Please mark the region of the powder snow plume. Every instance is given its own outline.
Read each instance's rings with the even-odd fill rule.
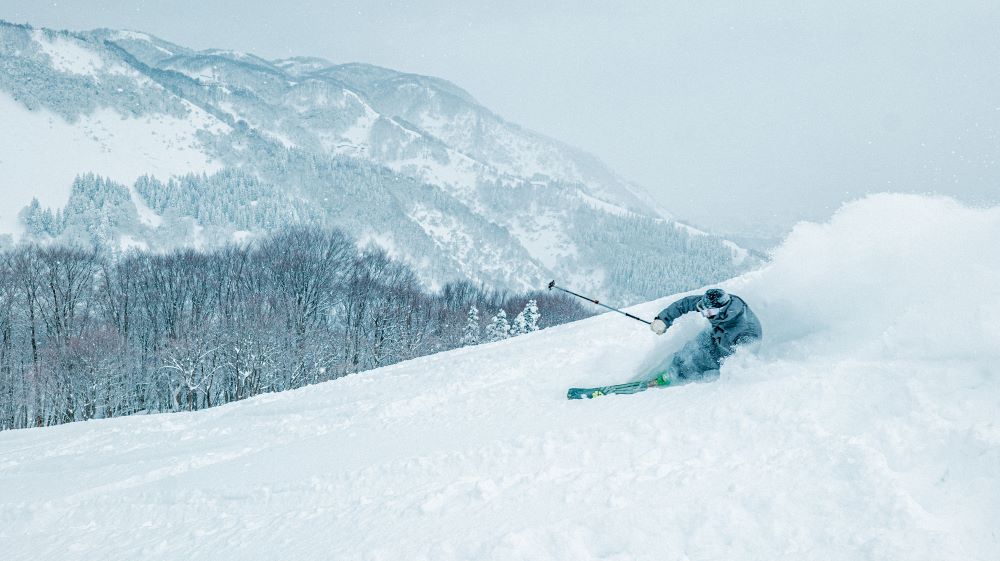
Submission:
[[[286,393],[268,395],[200,412],[123,418],[0,433],[0,535],[5,559],[112,559],[603,560],[662,559],[989,560],[1000,555],[1000,535],[995,528],[1000,509],[1000,336],[990,301],[1000,281],[1000,208],[972,209],[945,198],[878,194],[844,206],[827,224],[800,224],[763,269],[721,284],[747,300],[764,322],[765,342],[758,356],[740,352],[724,365],[719,381],[591,400],[566,401],[565,388],[624,381],[649,372],[705,325],[700,317],[685,317],[660,338],[637,322],[612,313],[501,342],[444,353]],[[679,295],[631,308],[630,312],[648,318]]]
[[[872,196],[844,206],[828,224],[801,223],[776,252],[770,267],[734,281],[730,287],[761,303],[766,312],[774,353],[790,359],[826,353],[871,358],[916,358],[934,360],[981,357],[993,362],[1000,358],[1000,327],[988,302],[1000,284],[1000,208],[976,209],[965,207],[951,199],[889,194]]]

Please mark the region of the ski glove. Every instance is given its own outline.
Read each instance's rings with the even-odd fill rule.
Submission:
[[[650,325],[651,330],[658,335],[662,335],[666,331],[667,327],[666,323],[659,319],[655,319]]]

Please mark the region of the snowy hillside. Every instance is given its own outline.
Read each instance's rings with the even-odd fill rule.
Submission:
[[[973,210],[946,199],[882,195],[845,206],[828,224],[801,224],[766,268],[724,284],[752,304],[764,323],[766,343],[759,356],[737,355],[724,366],[720,381],[586,401],[565,401],[565,387],[619,381],[649,370],[701,328],[701,317],[688,317],[659,339],[637,322],[612,314],[498,343],[449,352],[283,394],[273,394],[197,413],[134,417],[0,433],[0,533],[5,559],[434,559],[644,559],[992,560],[1000,553],[996,520],[1000,512],[1000,332],[989,298],[1000,284],[1000,208]],[[650,317],[674,296],[632,308],[633,313]]]
[[[289,222],[335,226],[408,262],[429,288],[460,279],[514,290],[534,289],[555,276],[623,302],[652,298],[660,275],[669,271],[675,289],[748,270],[760,261],[758,254],[747,260],[716,236],[693,236],[677,228],[640,188],[621,179],[592,156],[502,119],[450,81],[361,64],[334,64],[314,57],[268,61],[251,54],[215,49],[198,52],[142,33],[106,30],[75,34],[0,22],[0,186],[9,203],[0,212],[0,245],[17,237],[157,250],[228,242],[266,234]],[[104,200],[86,200],[72,183],[85,173],[112,181],[132,199],[124,208],[107,208]],[[98,213],[80,217],[80,207],[123,216],[118,227],[107,227]],[[258,184],[253,193],[240,192],[239,185]],[[57,220],[40,219],[37,213],[48,209]],[[37,198],[32,217],[22,213]]]

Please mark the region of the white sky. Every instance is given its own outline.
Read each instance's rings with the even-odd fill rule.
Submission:
[[[948,194],[977,204],[1000,201],[1000,2],[968,0],[922,2],[857,0],[796,2],[608,1],[346,1],[328,0],[223,2],[204,0],[153,2],[117,0],[66,1],[0,0],[0,19],[39,26],[78,30],[100,27],[137,29],[189,47],[242,49],[269,58],[311,54],[337,62],[359,61],[450,79],[504,118],[593,152],[624,176],[639,182],[680,217],[723,233],[777,234],[799,219],[824,218],[843,201],[874,191],[909,191]]]

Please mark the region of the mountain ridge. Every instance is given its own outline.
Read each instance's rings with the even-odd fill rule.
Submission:
[[[9,79],[0,78],[0,97],[10,96],[2,111],[14,125],[11,134],[31,145],[54,145],[79,154],[64,161],[35,150],[29,158],[0,158],[0,175],[15,185],[35,185],[42,207],[59,208],[68,200],[74,177],[92,173],[130,188],[141,175],[153,175],[165,186],[172,177],[233,169],[255,177],[291,199],[309,200],[320,212],[315,221],[346,227],[355,238],[374,242],[407,258],[429,286],[460,278],[505,287],[536,287],[555,276],[627,302],[655,295],[630,285],[642,258],[655,265],[657,252],[642,237],[663,240],[663,249],[681,256],[658,293],[731,276],[761,259],[757,254],[746,264],[720,239],[711,236],[688,239],[642,191],[621,179],[591,155],[502,119],[452,82],[359,63],[332,65],[318,58],[267,59],[217,48],[197,52],[141,32],[106,30],[71,33],[0,23],[0,61]],[[194,233],[174,220],[177,231],[141,233],[147,246],[190,242]],[[24,233],[14,214],[31,203],[23,186],[14,192],[15,212],[0,213],[0,234]],[[220,241],[235,234],[232,224],[197,224],[215,227]],[[588,242],[597,235],[623,247],[595,247]],[[652,270],[639,273],[642,286],[653,286]],[[359,193],[368,188],[371,192],[352,201],[342,195],[347,191]],[[587,224],[618,229],[610,238]],[[372,208],[371,201],[392,199],[396,203]],[[34,232],[41,241],[57,238],[50,232]],[[19,149],[14,138],[7,138],[11,155]],[[114,245],[121,239],[91,240]],[[282,215],[288,209],[264,209]],[[497,262],[503,254],[515,261]]]

